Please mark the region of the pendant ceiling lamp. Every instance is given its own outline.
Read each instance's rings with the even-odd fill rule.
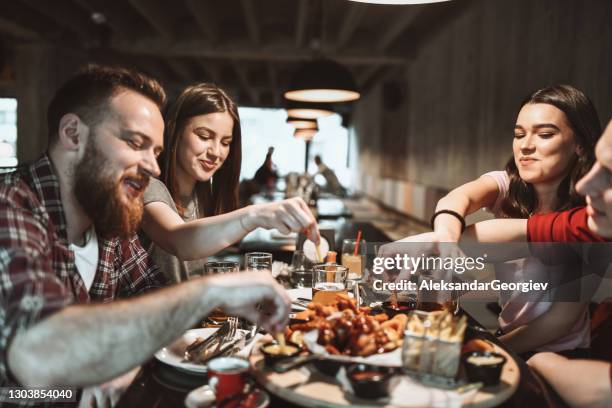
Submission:
[[[334,61],[327,59],[317,59],[303,65],[295,74],[291,82],[289,89],[284,94],[285,98],[293,101],[331,103],[338,102],[347,102],[357,100],[360,96],[355,79],[349,70],[342,65]]]
[[[294,117],[288,116],[286,122],[291,125],[296,129],[313,129],[318,128],[317,120],[315,119],[296,118]]]
[[[330,104],[320,103],[312,103],[292,101],[286,100],[285,105],[287,112],[290,117],[309,119],[317,119],[323,117],[328,116],[334,113],[334,105]]]
[[[435,3],[449,1],[451,0],[349,0],[355,2],[376,4],[397,5],[423,4],[430,3]]]
[[[303,139],[306,141],[311,141],[317,133],[318,132],[318,128],[316,129],[296,129],[294,133],[294,137]]]

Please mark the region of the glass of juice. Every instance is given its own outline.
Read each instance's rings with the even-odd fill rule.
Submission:
[[[349,272],[348,279],[351,280],[358,280],[362,278],[365,266],[366,256],[366,241],[362,239],[358,241],[354,239],[343,239],[341,261],[343,266],[347,268]]]
[[[348,297],[347,286],[348,268],[335,264],[322,264],[314,266],[313,271],[312,302],[327,305],[335,303],[337,295]]]

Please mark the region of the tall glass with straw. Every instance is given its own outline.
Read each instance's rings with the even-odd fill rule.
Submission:
[[[341,264],[349,270],[348,278],[349,281],[359,281],[362,279],[366,262],[366,241],[362,237],[362,231],[359,230],[356,239],[347,239],[343,240],[341,260]]]

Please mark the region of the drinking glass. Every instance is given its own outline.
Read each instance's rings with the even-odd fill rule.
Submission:
[[[451,282],[453,281],[452,271],[446,270],[433,269],[431,270],[421,270],[417,271],[418,279],[418,299],[417,310],[429,311],[446,310],[455,314],[459,311],[459,307],[456,290],[421,289],[424,281],[427,281],[429,287],[433,285],[440,284],[444,281]]]
[[[303,250],[297,250],[293,252],[292,261],[290,266],[291,270],[295,270],[310,269],[312,268],[312,263],[305,255]]]
[[[248,271],[256,271],[263,270],[272,271],[272,254],[263,252],[250,252],[245,255],[245,269]]]
[[[336,300],[336,296],[341,295],[348,297],[347,286],[348,269],[343,266],[335,264],[321,264],[315,266],[313,269],[313,276],[312,299],[313,302],[325,305],[333,304]]]
[[[212,261],[205,264],[205,274],[208,275],[213,274],[234,273],[239,271],[239,266],[238,262],[232,261]]]
[[[292,269],[290,272],[290,282],[292,287],[299,288],[312,288],[313,273],[312,269]]]
[[[354,239],[343,239],[342,249],[341,262],[344,267],[348,268],[348,280],[358,280],[362,278],[365,266],[366,256],[366,249],[367,245],[365,240],[358,241]]]

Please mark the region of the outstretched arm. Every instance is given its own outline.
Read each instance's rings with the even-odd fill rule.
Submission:
[[[117,301],[109,304],[77,305],[69,306],[15,335],[8,347],[8,363],[11,371],[18,381],[25,386],[85,386],[104,382],[147,360],[157,350],[172,341],[215,308],[220,306],[228,313],[242,316],[252,321],[258,321],[268,330],[275,332],[285,325],[290,303],[284,291],[269,274],[244,272],[236,274],[214,276],[197,279],[129,300]]]
[[[314,242],[318,242],[319,232],[315,220],[307,206],[301,198],[293,198],[277,202],[253,205],[228,213],[186,222],[166,204],[162,202],[150,202],[145,207],[142,227],[151,240],[168,252],[183,260],[190,260],[203,258],[211,255],[242,239],[246,234],[259,227],[270,229],[277,228],[281,233],[298,232],[308,229],[308,235]]]
[[[450,192],[444,197],[438,201],[436,208],[436,212],[442,210],[451,210],[463,216],[470,214],[484,207],[492,206],[494,203],[499,193],[499,189],[495,180],[491,177],[484,175],[477,179],[456,188]],[[439,238],[440,242],[458,242],[461,235],[461,223],[457,218],[449,214],[439,214],[436,218],[434,224],[434,231]]]

